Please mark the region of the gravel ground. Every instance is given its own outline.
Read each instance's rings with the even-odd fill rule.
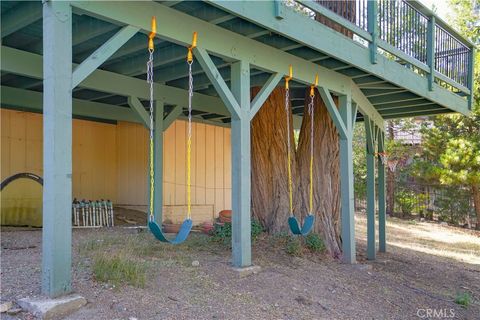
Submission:
[[[389,243],[388,253],[379,254],[375,262],[365,262],[365,218],[357,215],[357,227],[358,265],[346,265],[322,255],[308,255],[301,257],[291,257],[276,245],[273,238],[261,238],[254,244],[253,261],[262,268],[260,273],[239,279],[230,266],[230,251],[223,246],[209,243],[203,235],[194,235],[185,246],[175,247],[158,244],[148,232],[133,235],[121,227],[101,230],[73,230],[74,251],[73,274],[75,292],[87,298],[88,304],[67,319],[321,319],[414,319],[426,314],[427,309],[454,313],[457,319],[480,319],[480,265],[432,254],[428,254],[407,246],[412,230],[419,234],[437,228],[441,231],[446,228],[435,224],[409,225],[402,222],[389,222],[401,227],[390,230],[395,231],[394,244]],[[2,230],[1,247],[1,301],[8,301],[40,295],[41,231]],[[142,288],[126,285],[116,286],[95,281],[92,270],[92,253],[88,249],[93,241],[102,242],[107,239],[111,245],[91,249],[112,252],[135,241],[143,244],[146,253],[142,261],[150,266],[146,285]],[[466,235],[472,239],[471,250],[473,258],[480,258],[480,233],[470,232]],[[453,302],[458,292],[468,292],[473,301],[466,309]],[[33,319],[26,312],[1,319]],[[451,228],[450,233],[462,235],[467,231]],[[454,251],[456,243],[447,241],[445,245]],[[198,261],[200,266],[192,266],[192,261]]]

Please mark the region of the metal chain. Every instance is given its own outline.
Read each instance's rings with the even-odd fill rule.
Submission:
[[[313,214],[313,170],[314,148],[314,95],[310,95],[310,101],[308,105],[308,111],[310,118],[311,123],[310,126],[310,179],[309,200],[310,214]]]
[[[149,213],[150,221],[154,220],[153,206],[154,192],[154,165],[153,161],[154,157],[153,151],[154,140],[153,142],[154,136],[154,132],[153,107],[154,103],[153,96],[153,81],[154,83],[153,74],[153,56],[154,50],[149,48],[149,59],[147,62],[147,82],[150,88],[150,102],[149,106],[150,116],[150,173],[150,202]]]
[[[189,83],[188,106],[188,132],[187,137],[188,135],[187,146],[187,218],[191,220],[191,155],[192,133],[192,107],[193,87],[193,83],[192,66],[193,60],[187,62],[188,64]]]
[[[285,110],[287,121],[287,154],[288,168],[287,166],[288,174],[288,180],[289,198],[289,202],[290,216],[293,216],[293,191],[292,184],[291,155],[291,150],[290,123],[290,112],[289,101],[289,90],[290,89],[286,88],[285,103]]]

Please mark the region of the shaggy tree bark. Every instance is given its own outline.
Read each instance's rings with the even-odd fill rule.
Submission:
[[[288,230],[287,221],[289,214],[288,181],[287,168],[287,131],[285,107],[285,88],[276,88],[255,116],[251,124],[252,200],[252,212],[266,230],[271,233]],[[296,168],[294,152],[294,143],[293,126],[290,126],[290,132],[292,151],[292,169]],[[258,93],[259,88],[252,88],[252,97]],[[293,189],[296,190],[296,179],[294,174]],[[289,112],[290,120],[292,124],[292,116]]]
[[[335,257],[340,257],[341,253],[340,232],[340,195],[339,140],[337,130],[317,90],[314,99],[314,149],[313,184],[313,213],[316,217],[315,226],[315,231],[321,234],[328,250]],[[304,216],[308,213],[309,207],[310,163],[310,132],[311,118],[308,112],[309,90],[307,90],[304,112],[304,116],[299,136],[299,141],[296,156],[297,164],[298,188],[296,206],[297,212]]]
[[[386,213],[390,215],[391,216],[395,216],[394,208],[395,200],[394,202],[395,192],[395,173],[390,170],[387,165],[387,173],[386,196]],[[388,123],[388,129],[389,139],[392,140],[396,137],[394,137],[394,131],[393,124],[390,120]]]

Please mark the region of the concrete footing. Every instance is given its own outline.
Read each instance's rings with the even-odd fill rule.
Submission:
[[[231,269],[241,278],[246,277],[250,275],[259,273],[261,271],[261,267],[259,266],[248,266],[250,267],[235,268],[235,267]]]
[[[27,298],[21,299],[17,301],[18,305],[24,310],[33,314],[37,317],[41,319],[47,320],[52,319],[61,319],[66,316],[78,310],[87,303],[86,299],[81,296],[77,295],[70,295],[68,296],[62,297],[54,299],[49,299]]]

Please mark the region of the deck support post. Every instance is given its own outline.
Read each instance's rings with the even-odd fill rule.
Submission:
[[[377,132],[375,124],[371,121],[369,117],[365,115],[365,119],[366,139],[366,154],[367,176],[367,248],[367,260],[375,260],[376,256],[376,243],[375,220],[375,179],[375,148]]]
[[[72,10],[69,2],[53,1],[44,1],[43,6],[43,46],[44,50],[43,69],[44,86],[43,91],[43,168],[44,172],[43,205],[42,260],[42,293],[52,298],[71,292],[71,271],[72,261],[71,257],[72,229],[71,217],[72,195],[72,93],[71,89],[72,77]]]
[[[232,265],[237,268],[249,267],[252,263],[251,254],[251,141],[250,124],[251,114],[250,91],[250,63],[242,60],[232,63],[231,70],[231,91],[228,87],[206,50],[197,46],[194,50],[195,56],[226,106],[231,115],[232,175]]]
[[[157,224],[162,225],[163,207],[163,142],[164,122],[163,118],[164,110],[164,105],[162,101],[156,99],[154,109],[154,177],[154,219]]]
[[[428,80],[428,86],[430,91],[433,91],[433,87],[435,76],[435,28],[436,24],[435,20],[435,16],[428,16],[427,35],[427,63],[430,69],[428,75],[427,74]]]
[[[328,89],[323,87],[317,87],[318,90],[333,122],[339,132],[340,142],[340,179],[341,201],[341,225],[342,247],[343,254],[342,261],[345,263],[352,264],[356,263],[355,227],[354,212],[354,203],[353,146],[353,130],[358,106],[356,104],[352,106],[352,100],[350,95],[343,95],[339,97],[339,109],[335,104],[331,95]]]
[[[240,111],[238,115],[233,115],[231,125],[232,165],[232,239],[233,261],[234,267],[247,267],[252,264],[251,255],[251,144],[250,121],[250,67],[248,62],[243,61],[239,61],[232,64],[231,73],[231,85],[232,93],[238,103]]]
[[[378,4],[377,0],[371,0],[373,1],[368,1],[367,6],[367,24],[368,32],[372,35],[372,40],[369,44],[370,54],[370,59],[372,64],[377,64],[377,56],[378,24]]]
[[[378,161],[378,210],[379,230],[379,252],[386,252],[386,204],[385,181],[385,167],[386,163],[383,163],[379,158]],[[385,152],[385,136],[384,132],[380,131],[378,139],[378,152],[381,153]]]
[[[352,264],[356,263],[355,227],[354,212],[354,191],[353,156],[353,147],[352,143],[353,139],[353,114],[351,96],[339,96],[339,102],[340,106],[339,111],[346,130],[344,136],[340,135],[340,171],[341,193],[341,227],[343,259],[344,263]]]

